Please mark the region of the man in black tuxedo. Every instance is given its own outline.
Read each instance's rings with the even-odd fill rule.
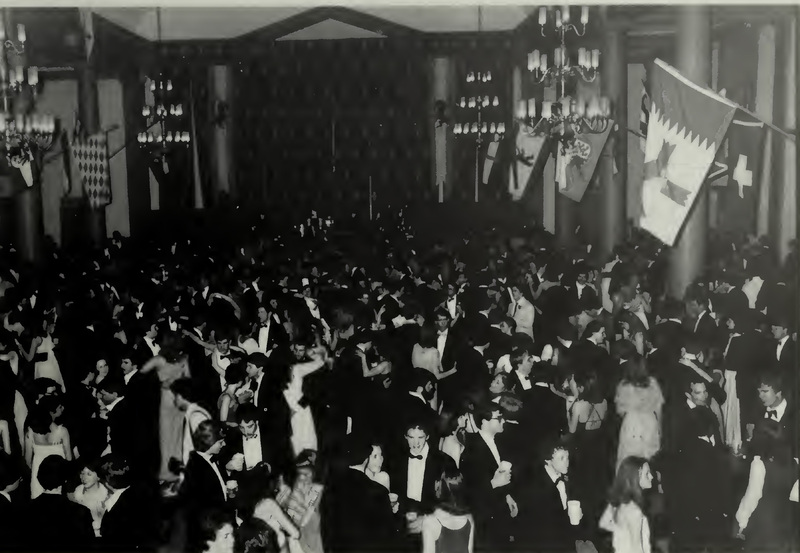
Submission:
[[[27,538],[22,531],[23,527],[20,520],[18,501],[15,493],[18,489],[21,481],[19,462],[5,452],[0,452],[0,533],[3,537],[3,549],[9,551],[18,550]]]
[[[720,332],[717,323],[709,309],[709,298],[706,290],[698,285],[692,285],[687,292],[685,300],[685,310],[688,318],[687,323],[695,336],[709,347],[718,347],[720,340]]]
[[[437,349],[439,350],[442,367],[445,372],[452,369],[457,359],[461,346],[460,340],[457,332],[454,333],[452,327],[453,323],[452,318],[447,310],[439,309],[435,313],[434,320],[437,330]]]
[[[104,458],[101,469],[103,482],[109,491],[109,496],[105,503],[106,509],[101,525],[101,545],[103,551],[112,551],[125,552],[137,550],[144,551],[154,551],[157,545],[159,517],[158,503],[153,490],[136,482],[126,462],[115,455]]]
[[[771,326],[772,334],[775,341],[773,352],[773,362],[776,368],[784,375],[785,381],[789,389],[794,389],[797,382],[798,356],[797,345],[791,335],[793,325],[789,314],[779,314],[772,317]]]
[[[436,448],[431,448],[429,441],[430,436],[428,428],[433,419],[429,417],[416,422],[409,420],[405,425],[405,431],[404,435],[407,447],[404,455],[398,455],[390,461],[388,468],[393,492],[398,495],[400,513],[415,512],[420,515],[429,514],[433,511],[436,501],[435,485],[444,471],[445,463],[451,460]]]
[[[784,377],[782,372],[773,370],[764,372],[759,379],[760,383],[758,390],[759,399],[764,407],[763,417],[777,421],[783,431],[782,435],[790,438],[790,447],[794,457],[798,457],[798,445],[795,439],[798,422],[798,412],[794,404],[790,404],[784,393],[786,386]],[[751,435],[752,431],[749,427],[747,435]]]
[[[502,408],[494,403],[477,406],[473,417],[480,430],[476,433],[467,435],[465,448],[461,458],[460,468],[463,475],[467,493],[467,500],[476,523],[476,551],[488,551],[508,550],[513,548],[512,538],[513,534],[512,519],[518,515],[519,509],[513,496],[516,492],[512,484],[512,469],[499,451],[496,437],[503,432],[505,419]]]
[[[260,352],[255,352],[247,356],[247,361],[246,370],[249,381],[249,386],[253,396],[252,402],[253,406],[257,408],[259,415],[259,421],[265,421],[268,409],[270,391],[264,376],[264,372],[269,359],[266,355]]]
[[[247,487],[248,482],[253,478],[259,480],[263,474],[273,473],[277,474],[282,473],[291,466],[291,447],[289,443],[288,436],[280,441],[265,428],[260,419],[258,410],[254,406],[245,404],[238,408],[236,415],[239,433],[227,439],[225,445],[219,456],[220,462],[227,470],[239,480],[239,489]]]
[[[49,551],[85,551],[92,546],[95,539],[91,513],[87,507],[70,501],[62,493],[62,487],[66,481],[68,462],[62,457],[51,455],[42,460],[38,472],[38,478],[44,493],[31,501],[25,510],[26,514],[23,519],[30,522],[40,520],[45,524],[37,525],[35,532],[26,533],[25,542],[32,550]]]
[[[526,476],[523,490],[520,494],[520,513],[517,544],[520,550],[556,552],[575,550],[575,540],[582,538],[584,531],[580,526],[573,526],[570,521],[567,508],[568,501],[579,498],[579,490],[573,490],[568,481],[569,459],[569,449],[559,438],[553,438],[545,442],[541,450],[540,463],[534,466],[530,474]]]
[[[157,478],[161,460],[160,456],[159,429],[160,404],[161,398],[161,385],[155,372],[144,374],[139,371],[141,360],[139,353],[134,348],[124,348],[121,357],[121,366],[124,384],[124,395],[127,401],[135,407],[137,413],[135,418],[131,421],[133,434],[129,438],[137,445],[131,452],[132,456],[128,458],[132,468],[143,477],[153,479]]]
[[[683,305],[676,300],[666,299],[661,307],[656,319],[656,324],[649,329],[649,340],[659,352],[663,352],[658,357],[666,362],[676,362],[679,355],[680,349],[684,342],[687,332],[681,320],[683,313]]]
[[[101,383],[98,390],[98,394],[103,406],[100,412],[100,416],[107,421],[108,434],[108,446],[103,454],[113,453],[130,463],[129,459],[136,458],[139,454],[136,438],[138,421],[138,407],[125,397],[126,389],[123,380],[109,375]],[[137,477],[142,477],[138,472],[138,466],[131,466]]]
[[[215,421],[208,421],[201,422],[194,436],[196,449],[191,453],[185,470],[183,483],[180,490],[181,500],[187,510],[188,518],[193,518],[205,511],[215,509],[221,510],[225,508],[227,500],[227,494],[224,468],[219,463],[217,458],[225,443],[221,436],[220,425]]]

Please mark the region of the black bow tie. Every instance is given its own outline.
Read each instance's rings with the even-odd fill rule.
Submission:
[[[564,483],[566,484],[567,480],[566,476],[564,476],[562,475],[557,478],[555,482],[555,485],[558,486],[558,484],[563,482]]]
[[[409,454],[409,459],[423,460],[423,456],[421,455],[415,455]]]
[[[767,411],[768,415],[768,417],[774,420],[778,420],[777,414],[776,410],[772,409],[774,410],[769,410]]]

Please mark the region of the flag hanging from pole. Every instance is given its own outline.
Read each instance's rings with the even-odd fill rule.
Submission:
[[[488,184],[489,179],[497,154],[500,142],[500,134],[495,134],[492,142],[488,146],[486,156],[484,162],[483,169],[482,184]]]
[[[556,180],[559,192],[576,202],[580,202],[594,174],[603,149],[615,124],[611,119],[603,133],[586,133],[576,134],[574,144],[562,153],[560,147],[557,153],[556,168]]]
[[[645,156],[645,174],[642,189],[642,214],[640,220],[641,227],[666,244],[673,246],[697,196],[703,185],[712,163],[736,111],[736,105],[717,94],[693,83],[672,67],[657,58],[649,77],[651,98]]]
[[[111,203],[111,194],[107,139],[105,133],[98,133],[83,139],[79,138],[73,142],[72,147],[73,158],[81,180],[84,193],[89,201],[91,208],[96,209],[102,208]]]
[[[514,161],[509,177],[509,194],[514,201],[518,201],[523,198],[531,180],[541,173],[544,168],[546,160],[550,156],[550,151],[547,134],[541,131],[545,123],[541,119],[535,126],[531,127],[522,122],[518,122],[515,140],[515,152]]]

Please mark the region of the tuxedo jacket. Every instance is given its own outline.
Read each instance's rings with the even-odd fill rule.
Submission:
[[[708,311],[702,313],[698,324],[697,320],[692,320],[690,324],[694,334],[701,340],[704,346],[709,347],[719,347],[719,343],[721,340],[721,334],[716,322]]]
[[[567,431],[566,411],[563,399],[555,394],[547,387],[537,385],[537,376],[532,372],[530,376],[531,387],[526,391],[516,371],[510,373],[516,395],[523,401],[522,410],[518,416],[519,424],[529,428],[531,445],[538,444],[546,438],[561,435]]]
[[[156,546],[159,520],[158,509],[158,501],[154,498],[154,494],[145,488],[134,485],[123,492],[112,509],[104,514],[101,525],[101,546],[103,551],[117,551],[121,552],[138,551],[154,551]]]
[[[452,369],[460,354],[464,347],[464,344],[462,339],[458,332],[457,328],[452,327],[448,329],[447,338],[445,342],[444,353],[441,360],[442,367],[445,372]]]
[[[125,388],[125,397],[121,403],[128,401],[129,406],[135,409],[129,422],[132,434],[129,439],[135,443],[135,447],[131,447],[131,455],[130,462],[137,465],[144,475],[156,478],[161,460],[159,437],[159,424],[161,393],[161,386],[155,372],[144,374],[137,372],[130,379]]]
[[[25,532],[26,548],[32,551],[62,551],[66,552],[85,551],[96,547],[91,512],[85,506],[72,502],[64,496],[48,494],[43,494],[32,500],[25,510],[27,514],[23,519],[31,523],[38,520],[43,523],[36,525],[35,530]]]
[[[123,397],[108,413],[107,421],[109,441],[113,453],[127,461],[138,477],[142,476],[141,469],[142,449],[138,442],[139,438],[148,439],[142,435],[140,407],[135,404],[131,398]]]
[[[466,440],[459,467],[463,475],[468,503],[476,519],[488,524],[495,520],[499,521],[504,519],[508,511],[505,498],[507,494],[513,495],[512,487],[513,483],[499,488],[492,488],[491,481],[499,466],[488,446],[480,434],[466,434]],[[504,460],[498,445],[501,461]]]
[[[798,425],[800,422],[800,415],[795,402],[790,399],[786,399],[787,405],[782,418],[779,423],[783,430],[783,435],[789,442],[793,457],[798,457],[798,442],[797,437]],[[763,408],[759,418],[765,418],[767,413],[766,409]]]
[[[212,467],[207,460],[203,458],[196,452],[192,452],[187,463],[181,488],[181,499],[188,510],[197,513],[212,509],[224,509],[227,499],[227,495]],[[226,474],[225,468],[215,458],[210,461],[216,465],[224,481]]]
[[[556,485],[541,463],[534,467],[518,500],[520,522],[517,533],[523,547],[536,551],[575,551],[575,529],[570,524],[567,512],[564,508]],[[568,480],[565,484],[568,500],[573,499],[573,491]]]
[[[437,500],[435,489],[435,484],[440,478],[447,463],[453,463],[452,459],[431,446],[429,441],[428,452],[425,462],[421,499],[420,503],[406,497],[409,474],[409,458],[407,448],[405,455],[399,454],[390,460],[388,471],[390,478],[392,492],[399,496],[400,512],[414,511],[429,514],[434,510]]]
[[[275,472],[276,468],[275,463],[282,457],[279,453],[272,439],[270,429],[259,421],[259,441],[261,446],[262,462],[270,464],[270,472]],[[244,453],[244,437],[238,431],[234,431],[231,436],[226,439],[226,443],[218,457],[218,463],[224,467],[235,455]],[[244,467],[242,472],[246,472],[248,468]]]
[[[659,350],[664,350],[673,360],[677,359],[680,354],[681,349],[686,342],[687,332],[680,321],[667,320],[650,327],[649,334],[650,342]]]
[[[797,376],[797,371],[799,366],[797,344],[790,335],[780,352],[780,357],[776,357],[777,351],[778,343],[774,341],[772,349],[772,357],[775,361],[776,369],[785,375],[787,385],[791,390],[796,390]]]

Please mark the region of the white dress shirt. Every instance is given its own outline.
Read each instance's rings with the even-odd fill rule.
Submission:
[[[458,299],[457,296],[447,299],[446,302],[447,309],[451,317],[455,319],[457,312]]]
[[[426,443],[421,453],[422,459],[416,459],[409,456],[408,463],[408,475],[406,497],[418,502],[422,501],[422,495],[425,467],[429,450],[428,444]]]
[[[144,340],[153,355],[155,356],[159,355],[160,351],[160,346],[154,342],[154,340],[146,336],[145,335]]]
[[[776,360],[780,360],[781,354],[783,349],[785,345],[789,339],[789,336],[787,335],[778,342],[778,345],[776,351]]]
[[[217,477],[223,492],[223,496],[227,498],[227,490],[225,482],[222,476],[216,463],[211,460],[211,456],[204,452],[198,452],[199,456],[205,460],[211,467]]]
[[[494,437],[486,434],[482,431],[477,432],[485,442],[489,448],[499,468],[501,460],[495,441]]]
[[[775,415],[775,418],[779,423],[783,417],[787,407],[787,403],[785,399],[783,399],[776,408],[772,409],[768,409],[765,413],[765,418],[774,418],[770,416],[774,411]]]
[[[576,286],[577,296],[579,300],[582,296],[583,290],[585,289],[587,285],[585,284],[580,284],[576,282]]]
[[[437,338],[437,350],[439,351],[440,359],[444,359],[444,352],[447,339],[449,331],[449,329],[440,332]]]
[[[698,317],[694,326],[693,332],[697,332],[701,319],[707,314],[707,311],[703,311]]]
[[[563,509],[567,509],[567,496],[565,483],[563,478],[556,486],[559,493]],[[545,469],[548,475],[554,483],[557,481],[560,475],[555,472],[549,465],[545,465]]]
[[[259,463],[263,461],[263,455],[260,437],[260,429],[257,429],[253,437],[249,438],[243,437],[243,451],[245,468],[249,470],[255,467]]]
[[[112,491],[106,500],[104,504],[106,512],[110,511],[115,505],[118,501],[121,496],[129,487],[126,487],[121,489]]]
[[[742,290],[748,298],[750,308],[755,310],[758,296],[760,292],[764,282],[760,277],[756,276],[749,280],[742,286]]]
[[[263,371],[256,379],[256,388],[254,392],[253,403],[257,408],[258,406],[258,400],[259,396],[260,388],[263,378]]]
[[[138,369],[134,369],[134,370],[128,373],[123,376],[125,384],[129,384],[130,381],[134,375],[138,373]]]

